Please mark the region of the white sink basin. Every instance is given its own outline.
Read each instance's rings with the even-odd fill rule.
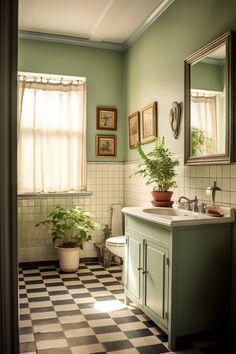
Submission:
[[[195,212],[174,208],[153,207],[149,208],[137,207],[126,207],[121,210],[125,214],[130,215],[162,225],[168,226],[169,228],[180,226],[187,226],[198,225],[211,224],[234,223],[234,209],[227,207],[221,208],[221,212],[225,215],[221,217],[215,217],[202,213]]]
[[[156,208],[151,208],[143,209],[143,212],[153,214],[159,216],[165,217],[169,216],[173,217],[174,216],[189,217],[193,217],[195,213],[189,211],[177,209],[171,208],[164,208],[158,207]]]

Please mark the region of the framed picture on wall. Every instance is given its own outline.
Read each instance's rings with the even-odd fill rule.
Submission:
[[[157,102],[153,102],[142,109],[141,120],[141,142],[143,143],[147,143],[152,141],[156,139],[157,135]]]
[[[116,136],[106,135],[97,135],[96,138],[96,156],[116,156],[117,144],[117,138]]]
[[[128,122],[129,140],[129,145],[130,149],[131,149],[135,148],[137,144],[140,140],[140,135],[139,116],[139,112],[136,112],[128,116]]]
[[[99,130],[117,130],[117,109],[115,108],[109,108],[101,107],[97,107],[97,115],[96,128]]]

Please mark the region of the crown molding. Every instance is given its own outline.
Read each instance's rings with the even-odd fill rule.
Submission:
[[[126,48],[128,48],[145,32],[157,18],[161,16],[161,14],[176,0],[162,0],[161,2],[153,11],[149,16],[138,28],[129,38],[124,44]]]
[[[104,49],[120,51],[124,51],[128,49],[148,28],[175,0],[162,0],[161,2],[153,11],[149,16],[138,28],[130,37],[126,42],[122,44],[109,42],[103,42],[91,41],[87,39],[76,37],[63,35],[38,32],[22,30],[19,30],[19,38],[51,42],[58,43],[77,45]]]
[[[43,41],[58,43],[77,45],[90,47],[106,49],[119,51],[123,51],[126,49],[124,45],[115,43],[90,41],[90,40],[77,37],[69,36],[54,34],[38,32],[19,30],[19,38]]]

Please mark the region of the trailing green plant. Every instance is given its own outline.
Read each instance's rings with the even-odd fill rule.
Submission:
[[[65,248],[79,247],[82,250],[85,243],[91,240],[91,230],[99,229],[101,226],[97,223],[92,220],[90,213],[84,211],[81,207],[71,208],[66,209],[60,206],[56,206],[52,212],[47,215],[43,221],[39,222],[36,226],[47,224],[50,226],[50,231],[53,241],[57,246]]]
[[[173,153],[170,152],[168,148],[165,147],[165,142],[164,137],[159,137],[156,141],[153,150],[145,155],[140,142],[137,145],[137,149],[142,159],[142,163],[138,165],[138,170],[131,175],[140,175],[147,178],[146,185],[155,184],[153,191],[168,191],[171,187],[175,187],[176,185],[174,178],[176,176],[175,167],[179,165],[179,161],[173,158]]]

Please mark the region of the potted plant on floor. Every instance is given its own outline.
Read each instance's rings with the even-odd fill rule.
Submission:
[[[140,175],[146,178],[147,177],[146,185],[155,184],[152,193],[153,199],[152,204],[155,206],[164,206],[168,207],[172,206],[173,202],[171,199],[173,191],[168,190],[173,187],[176,187],[176,183],[174,177],[176,176],[175,167],[179,165],[179,161],[173,158],[173,154],[165,146],[165,142],[164,137],[159,137],[156,141],[153,149],[150,153],[145,154],[140,143],[137,144],[137,149],[142,159],[142,163],[138,165],[138,170],[131,175]]]
[[[38,223],[36,226],[47,224],[50,226],[50,231],[52,239],[55,244],[59,254],[60,269],[65,272],[70,272],[77,271],[79,264],[79,253],[80,249],[83,249],[85,243],[91,240],[91,230],[99,229],[100,225],[93,221],[89,213],[85,211],[80,207],[66,209],[60,206],[56,206],[52,212],[46,216],[44,220]]]

